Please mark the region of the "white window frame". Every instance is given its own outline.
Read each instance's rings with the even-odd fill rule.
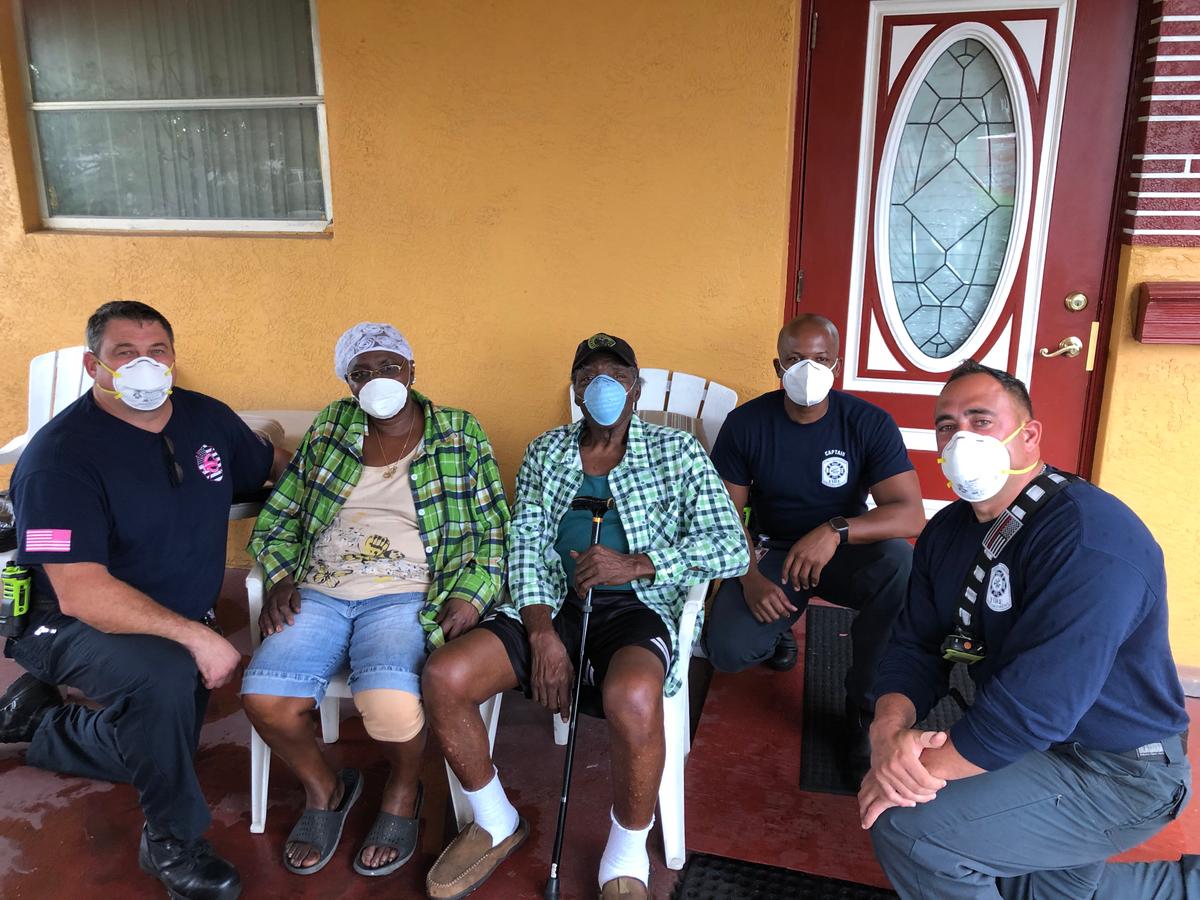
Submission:
[[[885,319],[895,341],[907,360],[918,369],[933,373],[950,372],[962,359],[973,358],[991,333],[1007,307],[1006,301],[1024,257],[1025,237],[1032,210],[1033,160],[1033,113],[1017,57],[994,28],[983,23],[963,22],[950,27],[932,42],[915,64],[897,102],[881,153],[876,189],[874,230],[876,278]],[[961,40],[974,40],[983,45],[994,58],[1005,82],[1013,108],[1013,139],[1015,146],[1015,174],[1013,215],[1003,259],[992,293],[978,321],[965,341],[945,357],[931,357],[917,345],[906,328],[895,293],[890,255],[890,228],[892,184],[904,129],[921,86],[939,57]]]
[[[36,180],[40,217],[45,228],[55,230],[138,232],[206,232],[310,233],[327,231],[333,222],[328,131],[324,95],[324,83],[316,5],[316,0],[308,0],[316,93],[312,96],[159,100],[63,101],[34,102],[29,70],[26,26],[22,0],[16,0],[14,7],[17,28],[18,58]],[[320,219],[269,219],[102,217],[51,215],[48,209],[36,117],[37,112],[75,110],[175,110],[198,109],[316,108],[325,216]]]

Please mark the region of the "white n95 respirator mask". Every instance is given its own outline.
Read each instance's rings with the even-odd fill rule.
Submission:
[[[785,370],[781,380],[786,394],[790,400],[800,406],[809,407],[819,404],[827,397],[834,384],[835,376],[833,369],[812,360],[801,360]]]
[[[172,368],[149,357],[140,356],[122,365],[115,370],[111,369],[97,358],[98,364],[113,375],[113,390],[99,388],[112,394],[133,409],[141,411],[152,411],[162,406],[172,391],[173,380]]]
[[[1023,469],[1012,469],[1007,445],[1028,423],[1023,423],[1003,441],[992,436],[966,431],[957,431],[944,448],[938,461],[950,487],[956,495],[969,502],[980,502],[988,500],[1000,492],[1010,475],[1025,474],[1038,465],[1038,461]]]
[[[381,377],[370,380],[360,391],[357,398],[360,406],[369,415],[380,420],[390,419],[401,411],[407,402],[408,390],[406,385],[394,379]]]

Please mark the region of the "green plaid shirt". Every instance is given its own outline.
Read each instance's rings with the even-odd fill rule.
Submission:
[[[502,483],[489,441],[477,420],[467,411],[436,406],[416,391],[411,393],[424,409],[424,440],[411,465],[411,481],[420,530],[433,580],[420,620],[432,647],[442,646],[445,637],[435,619],[443,603],[452,597],[466,600],[481,612],[499,593],[503,577],[503,551],[509,512]],[[299,584],[307,573],[311,551],[322,532],[329,527],[360,478],[363,469],[362,450],[368,419],[355,400],[341,399],[327,406],[316,418],[259,514],[247,549],[263,565],[267,588],[289,575]]]
[[[750,565],[746,540],[729,495],[703,448],[694,437],[676,429],[648,424],[635,415],[631,419],[625,456],[607,477],[628,541],[630,554],[646,553],[657,571],[653,579],[636,579],[632,584],[639,599],[662,618],[676,647],[678,622],[689,588],[697,583],[744,574]],[[519,610],[529,605],[546,604],[557,614],[567,594],[566,574],[554,546],[559,524],[582,485],[584,475],[579,449],[583,421],[543,433],[529,445],[517,477],[517,493],[508,541],[510,598],[499,600],[499,611],[519,620]],[[665,695],[672,696],[681,685],[680,668],[690,661],[676,658],[665,683]],[[697,617],[695,638],[702,626],[703,614]]]

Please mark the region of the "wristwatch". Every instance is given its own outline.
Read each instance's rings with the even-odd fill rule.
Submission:
[[[839,545],[848,543],[849,535],[849,525],[847,520],[843,517],[839,516],[834,516],[827,523],[839,536]]]

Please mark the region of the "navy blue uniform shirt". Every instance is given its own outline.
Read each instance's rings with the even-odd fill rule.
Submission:
[[[798,424],[788,417],[784,404],[785,391],[777,390],[751,400],[729,413],[713,447],[712,460],[723,481],[748,487],[757,530],[776,540],[796,540],[834,516],[855,517],[865,512],[867,495],[874,484],[913,469],[899,430],[891,416],[880,407],[847,393],[831,390],[827,412],[816,423]]]
[[[1116,498],[1087,482],[1072,483],[1038,510],[993,563],[976,615],[987,657],[968,668],[977,688],[975,702],[950,732],[956,748],[968,761],[989,770],[1004,766],[1030,751],[1044,750],[1054,743],[1075,742],[1092,749],[1121,753],[1178,733],[1188,727],[1184,699],[1168,640],[1165,572],[1162,551],[1138,516]],[[950,663],[941,660],[940,645],[955,623],[965,576],[991,523],[978,523],[969,504],[960,500],[943,509],[927,525],[916,544],[908,601],[901,614],[875,683],[876,694],[902,693],[914,703],[919,721],[946,690]]]
[[[112,575],[148,595],[152,600],[190,619],[199,619],[216,602],[223,576],[229,510],[233,496],[260,487],[269,475],[274,451],[223,403],[202,394],[177,388],[171,393],[172,414],[161,434],[142,430],[100,409],[90,391],[40,429],[23,452],[14,471],[11,488],[19,543],[17,562],[34,567],[35,595],[54,597],[41,564],[88,562],[104,564]],[[164,435],[171,440],[182,477],[179,486],[172,483]]]

